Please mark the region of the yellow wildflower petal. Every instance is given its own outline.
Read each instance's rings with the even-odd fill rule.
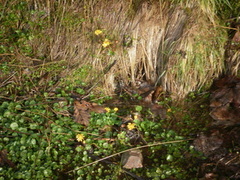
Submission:
[[[115,113],[116,112],[119,110],[116,106],[114,109]]]
[[[167,109],[167,112],[171,112],[172,111],[169,107],[169,109]]]
[[[107,108],[103,108],[108,112],[110,112],[111,109],[109,107],[105,107]]]
[[[78,142],[83,142],[85,136],[82,134],[78,134],[77,133],[76,138]]]
[[[128,123],[127,128],[130,130],[132,130],[136,128],[135,125],[135,123]]]
[[[110,45],[110,41],[107,39],[106,38],[102,44],[103,47],[106,47]]]
[[[95,30],[94,34],[95,32],[95,35],[99,35],[103,33],[102,32],[101,30]]]

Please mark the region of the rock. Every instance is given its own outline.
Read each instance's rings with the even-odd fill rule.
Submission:
[[[140,150],[130,150],[130,151],[123,153],[122,158],[122,163],[124,168],[129,169],[138,168],[142,168],[143,166],[142,164],[143,158],[142,154]]]

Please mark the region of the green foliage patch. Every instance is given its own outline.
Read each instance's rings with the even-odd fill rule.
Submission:
[[[118,108],[111,109],[107,108],[107,113],[92,113],[89,126],[85,127],[75,122],[71,116],[73,109],[72,99],[62,91],[59,92],[59,98],[65,96],[65,98],[53,103],[52,101],[47,99],[42,96],[31,99],[15,101],[3,101],[0,107],[1,131],[3,137],[0,142],[0,151],[6,151],[8,160],[15,165],[4,164],[1,168],[0,175],[7,179],[58,179],[64,177],[71,179],[101,179],[105,177],[116,179],[120,178],[131,179],[127,172],[131,172],[137,176],[146,177],[153,179],[164,179],[168,177],[174,177],[182,179],[188,177],[190,171],[195,172],[194,168],[187,171],[184,165],[188,164],[189,158],[181,158],[188,154],[195,154],[189,145],[188,141],[181,143],[155,146],[151,147],[151,144],[157,142],[165,142],[184,139],[184,137],[178,135],[175,131],[163,128],[164,120],[153,121],[145,119],[143,122],[137,119],[124,125],[122,118],[118,112]],[[122,167],[120,156],[115,156],[99,163],[79,169],[78,168],[101,158],[138,146],[146,144],[150,147],[142,149],[144,161],[144,168],[127,170]],[[136,108],[136,111],[140,112],[141,108]]]

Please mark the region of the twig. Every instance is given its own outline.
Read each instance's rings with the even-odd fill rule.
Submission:
[[[11,78],[18,72],[15,72],[9,76],[5,81],[1,83],[0,88],[8,84],[9,82],[7,81],[11,80]]]
[[[13,56],[15,54],[7,53],[2,53],[4,54],[0,54],[0,56]]]
[[[80,169],[84,168],[88,166],[90,166],[97,163],[110,158],[124,153],[132,150],[142,149],[142,148],[155,146],[167,144],[178,143],[192,140],[194,139],[187,139],[185,140],[179,140],[164,142],[159,142],[151,144],[141,146],[133,148],[128,149],[117,153],[111,155],[100,159],[95,161],[82,166],[74,169],[74,170],[69,171],[66,173],[72,173],[70,172],[76,171]]]

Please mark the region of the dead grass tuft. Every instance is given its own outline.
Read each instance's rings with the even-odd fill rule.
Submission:
[[[106,93],[111,94],[120,82],[127,85],[136,86],[136,80],[144,80],[156,85],[161,84],[168,91],[172,92],[173,96],[178,97],[183,97],[190,92],[206,85],[223,71],[224,63],[223,65],[224,46],[226,35],[225,30],[218,27],[219,23],[215,14],[215,4],[209,0],[205,1],[201,0],[185,1],[134,1],[118,0],[108,1],[82,1],[28,1],[29,11],[33,12],[27,17],[30,24],[26,22],[21,25],[27,28],[32,34],[32,38],[27,41],[33,51],[30,57],[22,53],[21,55],[28,65],[44,64],[50,62],[65,61],[66,68],[62,71],[62,75],[73,81],[77,79],[93,84],[99,81],[99,86],[102,86]],[[80,68],[90,67],[88,73],[84,75],[84,78],[76,73]],[[104,37],[112,43],[105,49],[102,45]],[[104,70],[116,60],[116,64],[108,71]],[[98,36],[93,33],[98,29],[104,33]]]

